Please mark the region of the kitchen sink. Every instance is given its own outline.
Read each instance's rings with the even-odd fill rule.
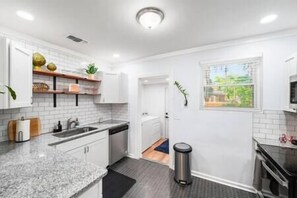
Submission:
[[[96,130],[98,128],[90,127],[84,127],[80,128],[77,128],[61,132],[54,134],[53,135],[53,136],[61,138],[69,137],[80,134],[85,133],[87,132]]]

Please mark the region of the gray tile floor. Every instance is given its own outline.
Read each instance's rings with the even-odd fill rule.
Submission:
[[[230,187],[195,177],[193,177],[193,181],[192,185],[188,186],[180,186],[174,182],[173,178],[175,173],[166,166],[148,161],[142,159],[138,160],[127,158],[125,158],[120,161],[112,166],[111,169],[130,177],[136,179],[136,184],[126,193],[125,198],[254,198],[258,197],[254,194]]]

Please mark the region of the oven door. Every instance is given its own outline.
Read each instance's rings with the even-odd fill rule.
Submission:
[[[290,81],[289,90],[290,94],[289,92],[290,96],[289,95],[290,102],[290,108],[296,109],[297,107],[297,75],[293,75],[291,76],[290,77]]]

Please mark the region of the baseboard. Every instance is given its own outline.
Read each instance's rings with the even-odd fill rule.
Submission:
[[[127,157],[134,159],[140,159],[138,158],[134,155],[135,154],[130,153],[129,154],[128,152]]]
[[[243,184],[242,184],[228,180],[213,176],[203,173],[196,171],[191,171],[192,175],[200,178],[208,180],[214,182],[218,183],[232,187],[242,190],[254,193],[256,193],[256,189],[255,191],[254,187]]]

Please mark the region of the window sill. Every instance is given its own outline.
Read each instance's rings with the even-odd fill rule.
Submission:
[[[260,112],[263,111],[259,108],[229,108],[219,107],[221,108],[217,107],[201,107],[200,110],[215,111],[224,111],[239,112]]]

